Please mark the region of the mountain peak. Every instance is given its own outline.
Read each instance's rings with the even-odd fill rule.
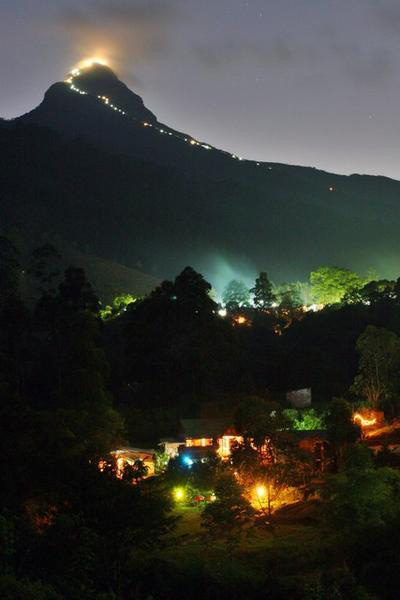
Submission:
[[[141,97],[133,92],[122,82],[111,68],[101,63],[94,62],[87,67],[73,69],[66,79],[66,83],[81,91],[96,97],[106,97],[111,102],[130,115],[138,119],[147,121],[152,123],[157,122],[157,118],[150,110],[146,108]]]

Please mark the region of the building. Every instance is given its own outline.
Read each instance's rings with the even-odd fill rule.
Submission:
[[[206,460],[211,456],[218,456],[226,460],[230,455],[233,442],[242,442],[243,438],[238,435],[230,419],[213,418],[205,419],[199,418],[197,419],[182,419],[180,422],[180,435],[176,438],[165,438],[160,441],[160,446],[163,451],[168,454],[170,458],[175,458],[180,455],[189,465],[196,461],[202,460]]]
[[[141,461],[147,469],[147,476],[152,476],[155,472],[155,457],[156,451],[153,449],[145,449],[129,447],[126,447],[110,452],[116,463],[118,473],[121,473],[125,465],[128,464],[133,466],[136,461]]]

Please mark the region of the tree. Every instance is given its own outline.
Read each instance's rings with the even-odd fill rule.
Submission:
[[[206,506],[201,517],[202,521],[202,525],[208,532],[211,537],[215,539],[225,539],[231,557],[235,546],[239,544],[241,538],[252,523],[252,519],[255,512],[250,503],[245,497],[243,493],[243,488],[232,474],[228,473],[221,476],[215,487],[216,500]]]
[[[141,479],[145,478],[148,474],[149,468],[145,465],[143,461],[137,458],[132,465],[128,463],[124,465],[122,476],[123,479],[128,482],[137,484]]]
[[[397,390],[399,382],[400,356],[400,339],[396,334],[383,328],[379,328],[369,325],[357,340],[356,347],[359,354],[359,363],[358,372],[354,380],[352,391],[364,397],[372,407],[382,407],[393,416],[396,410]]]
[[[232,279],[226,286],[223,291],[222,298],[224,305],[230,308],[236,308],[249,306],[250,299],[250,295],[249,291],[247,287],[243,281]]]
[[[276,301],[276,297],[273,291],[273,286],[268,277],[266,272],[260,272],[259,276],[260,277],[256,278],[255,285],[250,291],[253,297],[254,306],[260,310],[264,310],[271,307]]]
[[[346,293],[350,293],[360,289],[364,286],[365,282],[354,272],[348,269],[336,267],[330,267],[327,266],[318,268],[316,271],[311,272],[310,279],[314,301],[318,304],[333,304],[338,303],[342,300]]]
[[[276,299],[280,308],[285,309],[295,309],[301,307],[303,304],[302,295],[302,291],[299,283],[283,283],[275,287]]]
[[[340,474],[328,476],[321,490],[322,497],[324,501],[323,510],[326,522],[335,530],[341,530],[348,534],[363,531],[368,531],[389,521],[398,513],[398,506],[400,483],[400,475],[396,470],[388,468],[375,468],[371,458],[366,455],[365,448],[356,445],[355,447],[349,447],[344,469]]]
[[[341,301],[345,304],[363,304],[374,307],[379,303],[393,300],[397,296],[395,288],[396,285],[394,281],[384,280],[372,280],[367,283],[361,288],[356,287],[346,292]]]
[[[318,430],[323,428],[323,417],[317,414],[314,408],[309,408],[301,411],[294,409],[287,409],[283,411],[285,416],[291,421],[291,425],[294,430],[300,430],[307,431]]]
[[[64,309],[72,312],[80,310],[88,311],[94,313],[98,313],[100,306],[99,301],[93,290],[91,285],[87,280],[83,269],[70,266],[65,270],[64,279],[59,286],[59,300],[62,304]]]
[[[188,266],[176,277],[174,284],[174,293],[173,297],[176,301],[178,309],[182,316],[190,319],[200,317],[209,317],[214,314],[217,308],[217,303],[211,298],[210,293],[212,289],[211,284],[206,281],[200,273],[196,272],[193,268]]]
[[[199,396],[212,394],[221,389],[232,389],[237,374],[236,337],[230,323],[218,316],[217,305],[209,296],[210,285],[202,276],[188,266],[173,282],[165,281],[145,299],[134,304],[127,314],[126,371],[130,379],[131,387],[142,390],[138,401],[147,404],[152,401],[159,407],[176,403],[181,399],[187,403],[188,399],[196,400]]]
[[[237,430],[246,440],[251,441],[260,451],[268,439],[273,445],[277,445],[282,433],[290,427],[290,422],[282,411],[282,407],[276,402],[266,400],[257,396],[250,396],[241,401],[237,409],[235,415],[235,425]]]
[[[12,242],[6,237],[0,236],[0,301],[2,306],[8,297],[14,297],[18,296],[19,290],[21,269],[19,252]]]
[[[348,402],[341,398],[337,398],[332,400],[327,411],[324,416],[324,423],[327,430],[328,437],[333,449],[336,461],[336,467],[339,471],[343,464],[344,453],[349,444],[354,443],[360,436],[360,427],[352,422],[352,409]]]
[[[120,316],[127,311],[128,307],[129,306],[138,301],[138,298],[130,294],[120,294],[112,300],[112,305],[107,305],[99,311],[100,316],[102,320],[106,321]]]
[[[61,257],[55,248],[51,244],[47,243],[33,250],[27,272],[34,279],[34,284],[38,292],[43,295],[54,295],[57,290],[56,285],[57,279],[60,274],[60,263]]]
[[[111,450],[114,444],[122,440],[124,431],[122,419],[112,406],[112,398],[107,388],[107,380],[110,369],[100,342],[99,320],[97,316],[99,302],[86,278],[83,270],[70,267],[65,272],[65,277],[59,286],[59,293],[55,296],[45,295],[37,302],[36,313],[38,322],[47,335],[36,375],[41,383],[41,392],[38,396],[38,406],[56,411],[59,418],[71,433],[71,443],[77,452],[91,458]]]

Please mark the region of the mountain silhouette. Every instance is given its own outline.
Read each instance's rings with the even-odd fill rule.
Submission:
[[[233,274],[253,276],[257,271],[267,270],[276,281],[307,277],[309,271],[322,264],[334,264],[365,271],[372,266],[383,276],[398,275],[400,208],[400,182],[383,177],[359,175],[345,176],[328,173],[312,168],[245,160],[164,125],[126,85],[107,67],[96,65],[66,77],[66,81],[52,84],[38,108],[10,122],[0,121],[0,149],[5,167],[1,176],[1,218],[4,223],[27,229],[37,236],[44,231],[73,242],[79,249],[128,266],[140,263],[146,271],[157,277],[171,277],[187,264],[193,265],[220,286]]]

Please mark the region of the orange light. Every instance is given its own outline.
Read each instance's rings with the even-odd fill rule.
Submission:
[[[355,423],[358,421],[360,423],[361,427],[368,427],[376,424],[377,420],[376,417],[369,419],[363,417],[360,413],[356,413],[353,417],[353,422]]]

